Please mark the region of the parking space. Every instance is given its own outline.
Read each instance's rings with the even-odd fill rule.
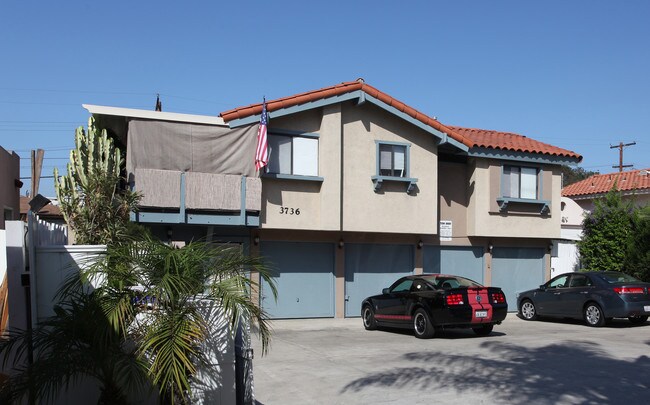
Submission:
[[[417,340],[410,331],[364,331],[360,319],[273,320],[274,336],[269,354],[262,356],[257,342],[253,366],[255,397],[259,404],[429,404],[433,403],[480,404],[592,404],[647,403],[650,384],[650,323],[633,327],[624,319],[602,328],[590,328],[577,321],[550,321],[526,322],[509,313],[505,321],[489,337],[478,337],[470,330],[450,330],[441,337],[428,340]]]

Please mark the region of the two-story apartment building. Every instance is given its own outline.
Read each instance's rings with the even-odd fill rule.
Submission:
[[[222,112],[220,119],[92,106],[87,107],[127,150],[127,172],[133,187],[145,194],[142,211],[133,219],[149,223],[161,237],[172,240],[205,237],[215,241],[242,243],[243,248],[263,255],[272,263],[278,291],[277,303],[268,294],[268,286],[261,284],[260,303],[275,318],[359,316],[361,299],[376,293],[404,274],[439,272],[463,275],[482,283],[502,286],[512,306],[517,291],[540,285],[550,274],[549,245],[560,236],[560,165],[580,162],[579,154],[515,134],[447,126],[359,80],[268,102],[270,162],[261,175],[254,170],[255,137],[263,105],[257,104]]]

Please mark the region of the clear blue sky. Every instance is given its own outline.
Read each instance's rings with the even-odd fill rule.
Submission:
[[[156,93],[161,93],[164,111],[213,115],[232,108],[315,89],[363,77],[366,82],[415,108],[450,125],[515,132],[583,154],[582,168],[608,173],[618,161],[618,151],[609,145],[636,141],[636,145],[625,149],[625,163],[638,168],[650,168],[650,1],[496,1],[252,1],[236,2],[194,1],[32,2],[5,0],[0,11],[0,145],[21,155],[21,176],[29,176],[30,149],[46,149],[43,176],[50,176],[55,165],[64,171],[76,127],[86,123],[88,116],[81,103],[148,109],[154,108]],[[54,195],[51,178],[41,180],[41,194]],[[30,189],[28,179],[21,194]]]

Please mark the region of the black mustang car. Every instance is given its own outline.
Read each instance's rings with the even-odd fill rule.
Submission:
[[[620,272],[610,271],[606,272],[581,272],[561,274],[535,289],[517,294],[517,303],[520,316],[527,320],[533,320],[540,316],[558,317],[582,319],[590,326],[603,326],[607,320],[614,318],[628,318],[630,322],[637,324],[646,323],[650,314],[650,283],[643,282],[633,277]]]
[[[416,338],[430,338],[443,328],[472,328],[477,335],[487,335],[492,332],[494,324],[500,324],[507,314],[507,305],[505,295],[499,287],[485,287],[474,281],[459,276],[436,274],[424,274],[402,277],[389,287],[384,289],[382,294],[369,297],[362,302],[361,311],[364,327],[369,331],[381,326],[404,328],[413,328]]]

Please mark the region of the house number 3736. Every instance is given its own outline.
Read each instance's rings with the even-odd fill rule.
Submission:
[[[300,215],[300,208],[296,208],[280,206],[280,214],[291,215]]]

